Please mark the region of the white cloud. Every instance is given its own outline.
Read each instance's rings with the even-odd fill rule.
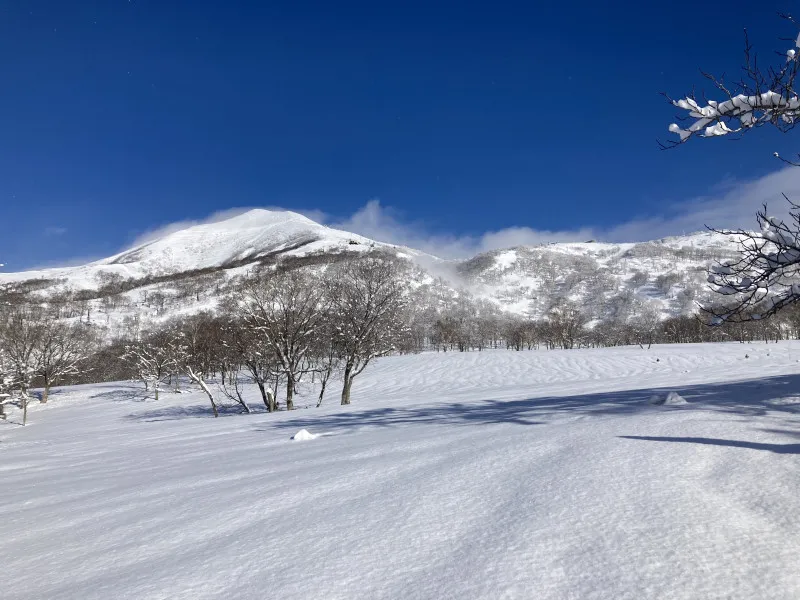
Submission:
[[[800,201],[800,168],[786,167],[768,175],[748,181],[728,180],[718,185],[709,194],[686,201],[665,205],[659,216],[632,218],[612,227],[603,228],[577,223],[574,227],[554,230],[517,226],[486,232],[480,235],[463,235],[435,232],[418,220],[409,219],[396,209],[382,205],[378,199],[371,200],[348,218],[334,218],[318,210],[291,209],[317,222],[384,242],[407,246],[444,258],[462,258],[495,249],[552,242],[573,242],[591,239],[612,242],[637,242],[701,230],[707,225],[719,228],[755,228],[755,213],[765,201],[773,210],[773,214],[784,216],[787,212],[787,205],[781,194]],[[173,223],[152,230],[138,236],[132,245],[137,246],[191,226],[217,222],[237,216],[252,208],[243,207],[218,212],[203,220]],[[271,210],[288,210],[283,208],[266,207]]]
[[[383,207],[379,200],[371,200],[349,218],[341,220],[333,220],[328,223],[331,227],[353,232],[376,240],[411,247],[444,258],[461,258],[492,249],[522,245],[531,245],[554,241],[584,241],[590,237],[593,231],[589,228],[580,228],[576,230],[560,231],[537,230],[526,227],[513,227],[500,230],[487,232],[479,236],[444,234],[431,232],[419,221],[404,221],[398,211],[390,207]]]
[[[718,186],[714,193],[671,205],[667,207],[666,214],[658,217],[635,219],[599,233],[599,236],[610,241],[639,241],[697,231],[707,225],[717,228],[740,228],[751,229],[756,227],[755,214],[763,204],[767,203],[771,214],[786,217],[789,207],[782,194],[795,201],[800,201],[800,167],[786,167],[780,170],[750,181],[729,180]]]
[[[403,221],[395,210],[383,207],[378,200],[372,200],[348,219],[333,221],[330,225],[382,241],[413,247],[444,258],[454,258],[470,256],[480,252],[520,245],[532,245],[550,242],[572,242],[593,239],[611,242],[636,242],[689,233],[704,229],[706,225],[718,228],[755,228],[755,212],[765,203],[769,205],[771,214],[786,216],[788,209],[782,193],[800,203],[800,167],[787,167],[751,181],[728,180],[717,186],[711,194],[666,206],[662,215],[650,217],[633,218],[610,228],[602,228],[579,224],[575,227],[556,231],[517,226],[494,231],[488,231],[479,236],[461,236],[433,233],[418,222]]]
[[[48,237],[55,236],[59,236],[63,235],[67,232],[67,228],[61,227],[47,227],[43,230],[43,234]]]

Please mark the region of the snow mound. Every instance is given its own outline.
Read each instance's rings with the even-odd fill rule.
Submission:
[[[654,405],[683,405],[688,404],[687,400],[677,393],[672,391],[665,395],[655,394],[649,399],[649,404]]]
[[[291,439],[295,441],[306,441],[313,440],[320,436],[317,434],[313,434],[306,430],[307,429],[302,429],[295,434]]]

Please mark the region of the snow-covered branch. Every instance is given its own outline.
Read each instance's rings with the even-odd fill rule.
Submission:
[[[800,116],[800,101],[796,88],[796,80],[800,67],[800,35],[793,42],[793,46],[784,53],[779,66],[764,69],[759,64],[746,35],[745,56],[741,80],[731,87],[722,79],[706,73],[703,74],[711,83],[720,97],[715,99],[698,98],[694,93],[678,99],[670,99],[672,105],[681,110],[683,125],[673,122],[668,130],[679,138],[668,142],[661,147],[671,147],[685,142],[694,137],[717,137],[743,133],[757,127],[770,124],[783,131],[793,128]],[[793,25],[795,21],[789,16],[785,17]]]
[[[716,264],[709,270],[708,281],[712,289],[723,297],[722,306],[703,307],[712,317],[711,323],[718,325],[724,322],[737,322],[758,320],[771,316],[781,309],[800,300],[800,206],[790,203],[790,222],[767,215],[766,205],[756,216],[762,229],[758,232],[751,232],[744,230],[725,230],[719,232],[734,236],[739,246],[740,256],[738,260]]]

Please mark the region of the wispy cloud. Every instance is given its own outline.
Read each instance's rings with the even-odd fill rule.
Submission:
[[[630,219],[612,227],[600,228],[585,223],[561,230],[538,229],[533,227],[519,226],[486,232],[477,236],[444,234],[432,232],[419,222],[404,220],[396,210],[384,206],[377,200],[372,200],[349,218],[331,221],[330,225],[382,241],[413,247],[444,258],[457,258],[495,249],[552,242],[572,242],[592,239],[611,242],[636,242],[689,233],[704,229],[706,225],[718,228],[753,228],[755,224],[755,213],[764,203],[768,204],[772,214],[785,217],[788,206],[782,196],[783,192],[791,199],[800,200],[800,168],[787,167],[778,171],[750,181],[729,180],[717,186],[712,193],[681,202],[665,205],[661,213],[655,216]]]
[[[330,220],[328,224],[332,227],[349,231],[380,241],[411,247],[444,258],[458,258],[470,256],[483,251],[499,248],[523,245],[532,245],[555,241],[584,241],[593,234],[591,228],[583,228],[561,231],[539,230],[526,227],[513,227],[495,231],[490,231],[478,236],[460,235],[432,232],[421,222],[404,220],[399,212],[391,207],[384,207],[378,199],[370,201],[355,213],[346,219]]]
[[[43,230],[43,234],[48,237],[59,236],[63,235],[67,232],[67,228],[63,227],[59,227],[51,226],[52,227],[47,227]]]
[[[612,242],[635,242],[699,231],[707,225],[720,228],[754,228],[755,213],[764,203],[768,203],[773,213],[783,217],[788,208],[781,194],[800,200],[800,168],[787,167],[762,177],[746,181],[728,180],[715,187],[710,193],[684,201],[664,205],[660,214],[626,220],[612,227],[597,227],[587,223],[577,223],[572,227],[556,230],[519,226],[487,231],[479,235],[462,235],[432,230],[419,220],[408,218],[402,212],[374,198],[350,216],[337,218],[318,210],[290,209],[317,222],[384,242],[407,246],[444,258],[461,258],[496,249],[553,242],[573,242],[591,239]],[[138,235],[132,246],[140,245],[192,226],[218,222],[235,217],[255,207],[241,207],[215,213],[206,219],[167,224]],[[280,207],[265,207],[271,210],[288,210]]]

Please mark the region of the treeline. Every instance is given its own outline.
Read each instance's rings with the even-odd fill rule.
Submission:
[[[46,402],[52,385],[138,379],[157,398],[163,388],[189,379],[204,391],[216,416],[221,402],[232,402],[249,412],[242,385],[254,384],[267,411],[293,408],[298,384],[309,379],[319,384],[318,405],[336,380],[341,404],[349,404],[353,383],[375,358],[396,352],[560,349],[697,342],[777,340],[800,337],[800,309],[790,307],[773,319],[709,327],[694,315],[663,319],[650,303],[627,303],[603,321],[588,315],[586,310],[568,299],[553,299],[549,309],[541,318],[528,318],[501,311],[496,303],[454,289],[442,280],[424,279],[411,263],[383,254],[369,253],[343,261],[307,264],[300,268],[264,266],[236,279],[209,272],[172,282],[171,293],[151,289],[131,290],[116,277],[105,277],[102,297],[93,300],[77,299],[6,296],[0,307],[0,402],[15,401],[26,410],[31,388],[42,387],[42,402]],[[110,322],[115,306],[139,311],[121,321]],[[91,318],[92,308],[106,312],[108,324]],[[191,303],[210,303],[205,311]]]
[[[553,301],[553,307],[541,318],[528,318],[505,313],[490,301],[472,298],[463,291],[458,297],[436,302],[426,293],[416,300],[410,327],[414,350],[459,351],[478,351],[494,348],[519,350],[546,349],[568,349],[633,345],[648,347],[653,344],[691,343],[734,341],[743,342],[797,339],[800,335],[800,307],[790,307],[771,319],[709,326],[703,313],[665,318],[651,305],[640,303],[632,310],[623,311],[604,320],[592,319],[575,303],[565,299]]]

